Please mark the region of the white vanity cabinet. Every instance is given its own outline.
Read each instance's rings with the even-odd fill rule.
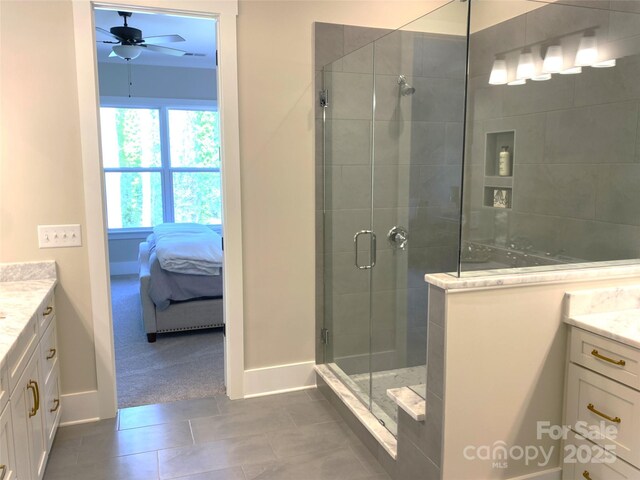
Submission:
[[[7,401],[0,415],[0,480],[16,480],[17,476],[16,471],[16,462],[14,442],[14,435],[13,431],[10,406]]]
[[[25,340],[17,345],[9,359],[9,371],[13,379],[9,401],[13,431],[13,443],[15,458],[15,468],[18,480],[39,480],[43,478],[48,456],[60,418],[59,375],[55,309],[52,293],[46,300],[40,310],[28,324],[29,335],[24,336]],[[30,331],[33,323],[36,329]],[[35,330],[35,339],[31,338]],[[0,480],[3,474],[0,470]]]
[[[603,480],[626,479],[640,480],[640,385],[639,378],[640,350],[571,325],[569,332],[569,360],[567,370],[565,400],[565,424],[574,429],[565,443],[563,476],[564,480]],[[577,434],[576,429],[589,436],[588,440]]]

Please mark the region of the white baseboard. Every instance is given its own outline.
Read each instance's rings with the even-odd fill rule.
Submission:
[[[522,476],[513,477],[508,480],[561,480],[562,474],[562,467],[556,467],[551,469]]]
[[[269,367],[245,370],[244,375],[244,394],[245,398],[299,390],[315,387],[316,383],[315,370],[314,372],[315,362],[313,361],[290,364],[278,365]]]
[[[109,264],[110,270],[110,276],[138,274],[139,269],[139,261],[129,261],[127,262],[113,262]]]
[[[61,402],[62,414],[60,426],[65,426],[96,421],[100,420],[99,415],[99,411],[98,390],[80,392],[71,394],[61,395]]]

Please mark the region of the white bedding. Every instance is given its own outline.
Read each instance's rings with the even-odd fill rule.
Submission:
[[[156,255],[161,267],[168,271],[179,273],[197,275],[220,275],[223,261],[222,240],[220,236],[204,225],[192,223],[165,223],[154,227]]]

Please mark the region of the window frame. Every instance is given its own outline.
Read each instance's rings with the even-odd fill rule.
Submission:
[[[222,176],[221,167],[172,167],[170,153],[169,116],[169,110],[211,111],[219,113],[217,101],[194,101],[179,99],[124,99],[116,97],[101,97],[100,108],[118,108],[158,110],[161,167],[102,167],[103,175],[106,179],[106,173],[124,173],[153,172],[160,173],[161,177],[163,208],[163,223],[173,223],[175,219],[173,181],[173,173],[217,173]],[[153,231],[153,227],[139,227],[109,228],[107,221],[107,231],[109,239],[143,238]],[[222,217],[220,223],[207,225],[214,230],[221,233],[222,227]],[[108,200],[105,193],[105,207],[108,208]]]

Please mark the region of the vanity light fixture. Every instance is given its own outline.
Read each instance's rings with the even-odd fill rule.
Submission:
[[[528,51],[524,51],[520,53],[516,73],[516,80],[524,80],[532,78],[535,74],[535,66],[532,53]]]
[[[505,59],[495,59],[493,65],[490,76],[489,84],[494,85],[502,85],[507,83],[507,67]]]
[[[543,81],[550,80],[552,77],[551,73],[541,73],[538,75],[534,75],[536,76],[531,77],[531,80],[536,81]]]
[[[595,35],[588,35],[586,34],[581,38],[575,60],[575,66],[590,66],[597,63],[598,55],[597,39]]]
[[[582,67],[580,66],[575,66],[577,67],[572,67],[567,69],[560,72],[560,74],[564,75],[577,74],[581,73],[582,71]]]
[[[610,59],[612,60],[607,60],[592,64],[591,66],[594,68],[606,68],[615,67],[616,65],[616,59]]]
[[[562,47],[559,45],[554,45],[548,47],[543,63],[542,72],[550,74],[555,73],[560,73],[563,69],[563,56]]]

